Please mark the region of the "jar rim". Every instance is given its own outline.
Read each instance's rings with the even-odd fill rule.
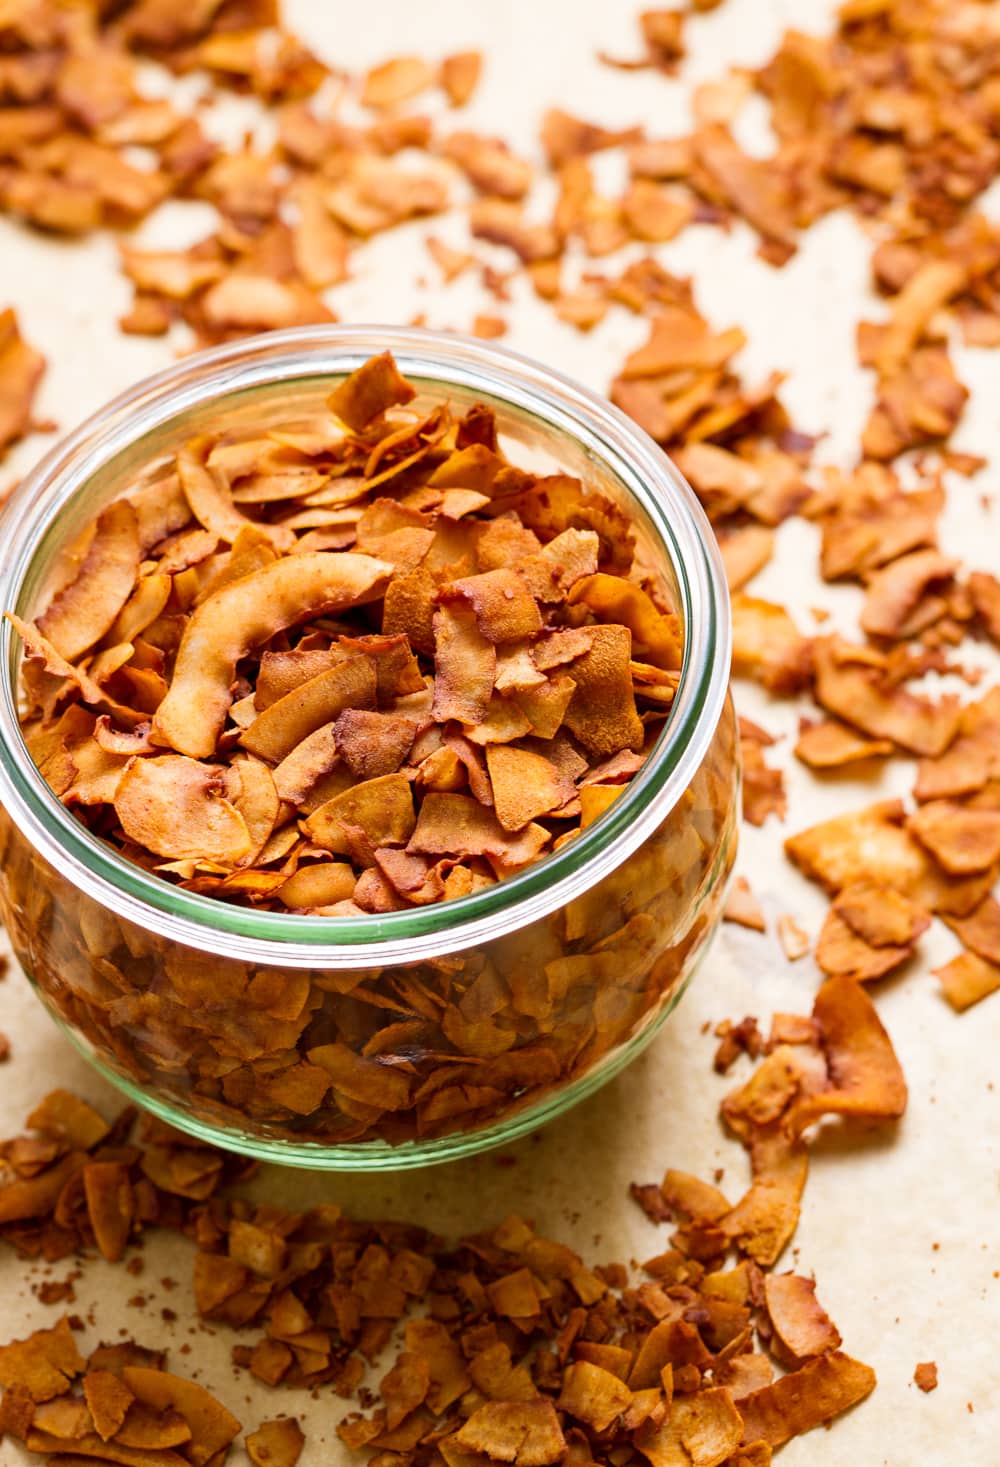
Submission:
[[[0,625],[0,803],[41,855],[64,877],[107,908],[172,940],[226,957],[284,966],[344,969],[438,957],[496,937],[548,916],[610,873],[659,826],[690,783],[705,755],[720,718],[728,686],[730,643],[727,584],[718,547],[701,505],[667,455],[632,420],[600,395],[521,354],[467,337],[410,327],[323,325],[266,333],[192,355],[121,393],[55,446],[23,480],[3,514],[6,561],[0,572],[0,611],[15,610],[54,519],[109,461],[191,407],[252,387],[272,387],[284,380],[345,375],[378,351],[392,350],[403,376],[472,391],[486,400],[525,412],[602,464],[641,506],[677,581],[685,651],[671,713],[645,765],[599,820],[547,857],[494,885],[457,899],[398,912],[342,918],[255,910],[189,892],[133,865],[82,825],[51,791],[27,750],[17,714],[19,646],[6,619]]]

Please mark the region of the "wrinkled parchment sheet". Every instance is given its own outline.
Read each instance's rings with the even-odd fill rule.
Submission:
[[[920,959],[876,987],[876,1001],[905,1069],[912,1099],[901,1126],[847,1139],[834,1128],[815,1142],[801,1225],[781,1265],[816,1274],[820,1298],[842,1331],[846,1350],[877,1368],[875,1396],[846,1417],[789,1445],[779,1457],[783,1467],[991,1467],[1000,1462],[1000,995],[959,1018],[943,1003],[929,970],[957,952],[957,941],[939,924],[922,940]],[[486,1227],[515,1209],[595,1262],[646,1258],[666,1247],[666,1229],[653,1227],[627,1195],[629,1181],[658,1181],[668,1165],[712,1177],[736,1198],[748,1179],[743,1151],[719,1127],[717,1102],[732,1082],[713,1075],[711,1025],[723,1018],[809,1010],[820,977],[811,957],[790,965],[773,934],[774,918],[789,912],[815,937],[826,903],[783,859],[783,836],[836,812],[908,790],[912,766],[900,759],[882,776],[816,778],[790,758],[798,711],[741,684],[737,706],[784,739],[770,754],[788,769],[789,817],[743,833],[740,861],[769,917],[768,937],[725,925],[678,1010],[647,1051],[628,1071],[570,1114],[499,1153],[396,1176],[339,1176],[265,1168],[253,1184],[253,1196],[293,1209],[332,1199],[354,1216],[403,1218],[449,1234]],[[596,0],[373,0],[362,12],[340,0],[285,0],[286,22],[328,61],[359,69],[395,54],[481,47],[488,57],[482,87],[455,124],[495,132],[532,154],[542,108],[553,102],[610,126],[643,122],[653,137],[685,129],[690,84],[768,58],[785,27],[827,31],[835,8],[831,0],[732,0],[687,27],[691,50],[682,81],[601,67],[594,53],[636,54],[632,5]],[[758,262],[749,230],[694,229],[653,252],[675,273],[693,273],[700,307],[716,325],[743,324],[751,340],[739,363],[750,380],[774,368],[790,374],[783,395],[798,426],[826,434],[820,458],[852,464],[872,389],[854,359],[855,322],[880,310],[868,292],[869,244],[854,219],[838,214],[811,231],[785,270]],[[16,305],[26,337],[50,357],[39,409],[67,430],[114,393],[170,361],[163,341],[122,337],[114,324],[130,298],[111,236],[81,244],[52,242],[0,219],[0,303]],[[149,1235],[140,1277],[95,1260],[77,1283],[74,1310],[88,1319],[87,1343],[128,1335],[169,1350],[168,1366],[202,1379],[250,1429],[281,1413],[299,1415],[308,1439],[301,1467],[362,1463],[333,1434],[348,1404],[331,1394],[262,1387],[230,1364],[234,1332],[198,1322],[190,1289],[193,1250],[179,1238]],[[512,303],[497,308],[470,273],[443,290],[422,242],[429,232],[459,244],[463,225],[435,220],[393,231],[356,254],[353,278],[329,297],[343,321],[405,322],[423,310],[429,325],[467,329],[477,311],[505,314],[511,325],[505,343],[604,389],[621,358],[645,337],[646,323],[616,310],[588,337],[557,321],[522,278],[512,280]],[[0,990],[0,1028],[12,1038],[13,1055],[0,1070],[0,1131],[13,1135],[38,1097],[57,1084],[78,1090],[110,1114],[118,1098],[71,1049],[14,969]],[[861,592],[818,582],[815,529],[798,519],[780,530],[778,557],[753,584],[753,593],[786,602],[808,632],[816,604],[831,609],[833,626],[852,627]],[[998,570],[1000,525],[980,504],[981,489],[995,488],[988,471],[972,484],[957,480],[942,527],[942,547],[974,566]],[[42,1306],[31,1291],[46,1277],[63,1278],[76,1263],[30,1267],[6,1249],[0,1255],[0,1335],[4,1340],[54,1322],[63,1306]],[[974,394],[954,447],[1000,455],[997,355],[955,348],[956,368]],[[165,206],[135,236],[136,244],[182,246],[205,234],[210,212],[189,203]],[[236,98],[219,109],[231,142],[257,117],[254,105]],[[33,438],[3,464],[2,483],[26,471],[44,440]],[[938,1363],[940,1388],[926,1397],[911,1383],[915,1364]],[[37,1462],[9,1440],[0,1446],[1,1467]],[[742,140],[767,137],[752,103]],[[615,182],[615,159],[597,158],[598,177]],[[229,1461],[247,1462],[238,1442]]]

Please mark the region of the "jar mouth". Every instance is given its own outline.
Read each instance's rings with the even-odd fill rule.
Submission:
[[[392,350],[403,375],[444,390],[451,386],[532,417],[558,437],[569,437],[640,505],[676,580],[685,639],[681,672],[671,712],[647,761],[601,818],[554,853],[494,885],[450,901],[386,914],[339,918],[253,910],[189,892],[136,867],[85,828],[53,795],[26,748],[18,717],[19,647],[8,622],[0,623],[0,803],[41,855],[74,885],[119,915],[177,942],[243,961],[333,969],[378,966],[444,955],[547,917],[612,871],[659,826],[690,783],[705,755],[723,708],[729,677],[730,631],[726,580],[714,535],[695,495],[664,452],[629,418],[598,394],[523,355],[467,338],[423,329],[360,325],[305,327],[248,338],[191,356],[118,396],[48,453],[22,482],[3,515],[5,563],[0,570],[0,610],[17,610],[58,515],[110,460],[192,407],[255,387],[274,388],[284,381],[343,377],[379,351]]]

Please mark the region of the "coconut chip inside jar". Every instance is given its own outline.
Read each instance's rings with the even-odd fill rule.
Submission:
[[[347,915],[395,910],[467,894],[517,871],[569,840],[609,804],[638,769],[669,713],[681,666],[683,631],[663,592],[634,566],[629,522],[609,500],[566,475],[538,478],[513,465],[501,449],[492,412],[477,405],[459,417],[445,401],[413,409],[414,391],[386,352],[362,365],[330,395],[329,410],[248,439],[224,428],[181,445],[163,479],[110,503],[98,518],[73,574],[33,625],[11,618],[25,641],[26,738],[52,790],[85,824],[137,864],[192,891],[277,910]]]

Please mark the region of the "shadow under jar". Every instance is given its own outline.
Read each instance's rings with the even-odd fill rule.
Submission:
[[[637,562],[684,624],[684,659],[670,716],[642,769],[600,818],[548,856],[504,880],[459,899],[384,914],[342,918],[257,910],[190,892],[133,864],[87,829],[50,791],[28,753],[17,718],[20,645],[6,622],[0,637],[0,906],[17,956],[42,999],[85,1055],[115,1084],[156,1115],[205,1140],[269,1160],[333,1170],[395,1169],[447,1160],[508,1141],[562,1112],[604,1083],[645,1046],[676,1003],[717,925],[735,852],[739,777],[734,715],[728,694],[729,630],[726,585],[711,530],[690,490],[658,447],[606,401],[535,363],[492,346],[416,330],[322,326],[246,340],[186,360],[121,396],[54,450],[24,482],[5,515],[0,606],[30,620],[45,606],[61,557],[109,501],[155,478],[182,441],[221,425],[255,430],[321,408],[336,382],[386,348],[423,399],[492,407],[508,457],[531,472],[573,474],[626,511],[635,529]],[[336,1044],[342,1062],[320,1095],[303,1071],[309,1051]]]

